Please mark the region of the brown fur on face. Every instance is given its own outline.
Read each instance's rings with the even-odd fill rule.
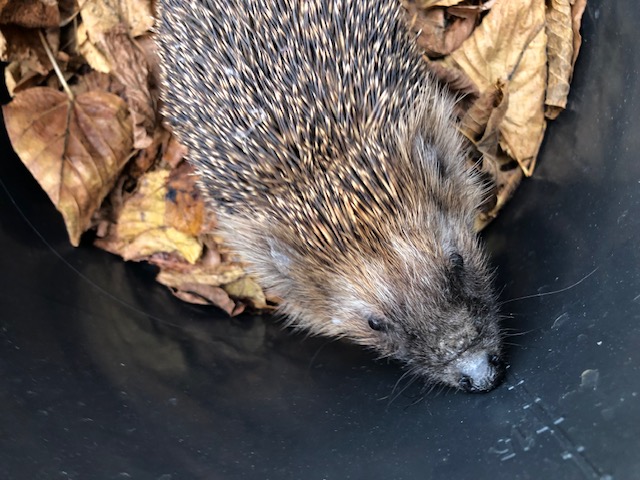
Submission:
[[[500,338],[489,274],[472,225],[482,195],[478,180],[464,167],[465,153],[453,119],[454,100],[432,79],[404,24],[397,0],[276,0],[269,2],[211,0],[197,4],[175,0],[160,0],[158,43],[165,84],[165,114],[189,153],[201,178],[200,185],[220,218],[229,242],[251,265],[252,272],[272,293],[285,299],[282,309],[291,324],[319,334],[347,337],[377,350],[381,355],[397,357],[427,378],[472,391],[492,389],[500,377]]]

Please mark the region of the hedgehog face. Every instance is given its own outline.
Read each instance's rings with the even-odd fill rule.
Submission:
[[[394,242],[393,249],[394,254],[363,262],[362,274],[344,275],[340,289],[336,290],[336,305],[341,305],[338,315],[331,318],[335,329],[361,343],[372,347],[383,355],[400,359],[415,373],[429,380],[471,392],[489,391],[499,384],[504,374],[501,341],[497,310],[484,257],[475,239],[439,249],[433,244],[406,239]]]

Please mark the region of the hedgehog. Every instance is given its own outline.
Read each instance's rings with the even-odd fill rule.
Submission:
[[[382,357],[400,360],[414,377],[472,392],[489,391],[501,382],[505,370],[497,304],[487,258],[473,225],[483,194],[480,180],[466,165],[467,153],[454,116],[455,98],[432,77],[406,22],[406,13],[398,0],[195,0],[159,0],[155,38],[160,60],[163,114],[169,127],[187,148],[208,208],[215,210],[222,234],[230,246],[249,264],[249,270],[270,294],[283,299],[280,309],[287,324],[311,333],[349,339],[372,349]]]

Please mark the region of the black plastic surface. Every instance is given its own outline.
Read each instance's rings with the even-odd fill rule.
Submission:
[[[0,479],[468,479],[640,479],[640,168],[639,25],[636,2],[590,2],[584,17],[584,42],[567,111],[550,125],[535,178],[526,181],[503,214],[484,235],[498,269],[502,300],[557,290],[563,291],[504,304],[505,326],[514,330],[507,383],[489,394],[474,395],[435,390],[422,398],[419,384],[404,386],[398,365],[375,362],[370,354],[351,344],[291,334],[266,317],[225,319],[213,309],[187,306],[154,282],[151,268],[127,263],[89,246],[70,248],[59,216],[2,138],[0,210]]]

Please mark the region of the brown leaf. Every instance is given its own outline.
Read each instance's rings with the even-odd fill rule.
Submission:
[[[111,67],[110,71],[118,81],[125,86],[125,98],[131,112],[134,124],[134,148],[144,148],[152,144],[156,121],[156,106],[150,94],[149,87],[149,70],[146,58],[143,52],[136,46],[123,25],[118,25],[97,38],[95,44],[100,50]]]
[[[445,65],[443,61],[427,61],[430,70],[441,82],[445,83],[450,91],[459,95],[460,100],[456,104],[456,114],[458,118],[462,118],[468,109],[478,98],[480,94],[478,88],[470,78],[462,71],[454,67]]]
[[[479,152],[483,154],[485,162],[492,162],[497,165],[497,155],[500,137],[500,126],[508,109],[509,101],[508,91],[504,82],[499,82],[494,87],[484,92],[461,119],[460,130],[476,147]]]
[[[523,171],[519,168],[514,168],[507,170],[499,170],[495,178],[496,182],[497,196],[495,205],[491,211],[487,212],[483,212],[476,218],[475,225],[476,230],[479,231],[486,227],[497,215],[504,205],[511,197],[520,183],[523,177]],[[498,159],[496,163],[505,163],[505,160]]]
[[[132,141],[131,121],[125,103],[118,97],[107,92],[93,91],[78,95],[73,102],[63,93],[42,86],[18,93],[12,102],[3,107],[6,126],[13,148],[64,217],[71,243],[79,245],[80,235],[91,225],[91,217],[114,184],[129,155]]]
[[[408,10],[410,21],[410,27],[415,31],[420,33],[417,39],[417,43],[430,57],[437,58],[448,54],[457,49],[473,30],[476,22],[476,18],[450,17],[445,17],[445,8],[433,8],[426,10],[416,8],[414,4],[410,4]]]
[[[180,143],[174,135],[171,136],[168,142],[167,147],[162,157],[162,161],[171,167],[174,168],[185,158],[188,152],[188,149]]]
[[[185,233],[195,236],[199,235],[202,231],[203,226],[205,222],[205,213],[204,202],[199,193],[196,187],[196,179],[192,167],[186,163],[182,163],[180,166],[172,170],[168,178],[166,186],[167,189],[165,197],[166,201],[165,224]]]
[[[6,62],[20,62],[21,76],[22,77],[28,74],[25,72],[31,71],[41,75],[46,75],[52,70],[52,66],[36,30],[29,30],[11,25],[5,25],[0,27],[0,59]],[[58,52],[59,36],[59,31],[55,29],[46,32],[46,38],[54,54]]]
[[[445,84],[451,91],[465,95],[470,95],[476,98],[478,97],[480,93],[477,86],[469,77],[466,73],[461,70],[446,64],[442,61],[428,61],[429,68],[434,75]]]
[[[71,90],[77,95],[86,92],[97,90],[112,93],[122,98],[124,94],[124,86],[115,78],[111,75],[96,71],[92,71],[84,75],[77,76],[75,84],[71,86]]]
[[[230,317],[236,308],[236,304],[225,290],[219,287],[197,284],[182,283],[179,288],[171,287],[172,293],[182,300],[190,303],[204,305],[214,305],[224,310]],[[159,283],[163,283],[162,279],[158,278]]]
[[[127,172],[130,177],[135,180],[151,169],[155,165],[165,168],[161,164],[161,160],[165,154],[172,136],[169,132],[160,126],[158,126],[154,133],[153,141],[145,148],[140,150],[133,160]]]
[[[60,22],[60,16],[58,8],[57,1],[29,0],[9,0],[0,3],[0,25],[12,24],[30,28],[42,28],[57,27]]]
[[[546,107],[545,114],[548,119],[555,119],[561,111],[565,109],[574,67],[577,58],[581,43],[580,26],[583,13],[586,6],[586,0],[552,0],[547,9],[547,26],[548,44],[547,48],[549,77],[545,103]]]
[[[241,313],[244,309],[244,303],[235,303],[221,286],[227,284],[232,284],[246,275],[240,266],[232,265],[220,265],[214,268],[199,265],[180,268],[177,263],[170,266],[163,266],[157,277],[158,282],[171,288],[174,294],[180,298],[191,303],[204,304],[208,303],[218,306],[232,316]],[[253,296],[259,299],[259,293]]]

